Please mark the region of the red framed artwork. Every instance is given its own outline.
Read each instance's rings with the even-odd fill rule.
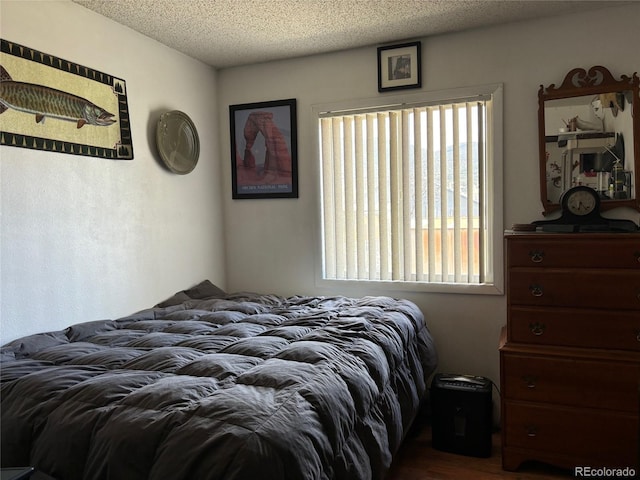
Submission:
[[[298,198],[297,161],[297,119],[295,99],[282,100],[243,104],[229,106],[230,122],[232,169],[232,199],[267,198]]]

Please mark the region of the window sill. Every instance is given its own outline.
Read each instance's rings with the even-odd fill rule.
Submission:
[[[334,288],[363,289],[370,291],[372,295],[379,294],[387,294],[391,291],[398,292],[412,292],[435,293],[457,294],[474,295],[503,295],[504,291],[503,286],[495,284],[464,284],[392,281],[345,280],[316,279],[316,286],[325,288],[330,287]]]

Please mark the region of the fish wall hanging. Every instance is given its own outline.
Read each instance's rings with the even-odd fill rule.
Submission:
[[[125,80],[0,38],[0,145],[117,160],[133,160],[133,149]]]

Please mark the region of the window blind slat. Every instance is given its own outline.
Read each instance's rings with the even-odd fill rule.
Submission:
[[[354,143],[354,121],[353,116],[345,116],[343,123],[343,142],[342,161],[344,173],[344,228],[346,272],[346,278],[357,278],[357,255],[355,221],[356,216],[355,209],[355,166]]]
[[[364,279],[368,277],[367,270],[368,257],[366,250],[366,241],[368,234],[366,228],[365,205],[365,201],[367,193],[367,180],[365,164],[366,153],[365,134],[364,129],[365,127],[364,116],[360,115],[355,117],[354,127],[355,131],[354,143],[355,163],[355,180],[356,200],[355,204],[357,268],[357,278]]]
[[[461,215],[460,200],[461,192],[460,143],[460,132],[459,113],[461,105],[453,105],[452,112],[452,130],[453,140],[452,144],[453,164],[453,182],[452,186],[453,194],[453,212],[452,216],[453,230],[453,238],[452,259],[454,272],[454,281],[458,283],[461,279],[462,266],[461,257],[462,253],[461,242]]]
[[[436,108],[428,108],[427,145],[427,206],[428,212],[427,216],[428,220],[428,279],[431,283],[436,281],[436,248],[437,234],[439,226],[436,222],[436,197],[435,174],[435,156],[436,134],[434,126],[437,110]]]
[[[486,118],[492,114],[492,103],[485,103],[485,109],[478,108],[477,117],[478,143],[477,153],[478,157],[477,163],[478,167],[479,194],[478,205],[479,212],[478,219],[479,243],[478,247],[480,268],[479,271],[479,283],[486,281],[485,274],[486,270],[485,261],[485,241],[487,224],[486,226],[484,220],[487,213],[486,211],[488,206],[485,201],[485,177],[486,167],[484,153],[486,151],[484,142],[485,134],[485,126]]]
[[[377,279],[377,263],[379,247],[379,238],[377,234],[379,230],[377,223],[377,194],[378,190],[375,185],[376,173],[376,166],[374,160],[376,153],[375,133],[377,120],[375,115],[367,113],[366,118],[367,146],[367,178],[370,183],[367,188],[367,201],[368,215],[367,219],[368,227],[368,278],[372,280]]]
[[[335,229],[334,244],[336,248],[336,278],[346,278],[346,249],[339,246],[346,244],[345,223],[345,204],[344,200],[345,192],[343,168],[344,160],[342,144],[342,137],[344,134],[343,123],[339,118],[334,118],[332,128],[332,146],[334,162],[333,163],[333,182],[335,205],[334,203],[335,216],[334,221]]]
[[[439,145],[440,153],[439,157],[440,175],[440,237],[440,249],[441,253],[439,259],[442,278],[443,281],[448,281],[449,266],[448,229],[448,204],[449,200],[448,189],[447,149],[446,146],[447,132],[448,128],[446,114],[446,110],[444,106],[440,106],[438,111],[440,124],[440,134]]]
[[[401,220],[402,224],[402,249],[401,253],[402,261],[402,279],[406,281],[411,281],[414,274],[414,268],[415,260],[412,229],[414,223],[412,209],[415,184],[412,182],[414,167],[413,149],[411,148],[412,136],[413,112],[407,108],[401,112],[401,158],[400,162],[402,175],[399,187],[402,200]]]
[[[424,214],[423,207],[424,190],[423,183],[423,172],[422,137],[423,117],[426,113],[426,109],[413,109],[414,127],[413,125],[414,132],[413,136],[414,144],[414,180],[415,184],[414,193],[414,211],[415,230],[414,234],[415,268],[415,277],[416,281],[422,281],[424,278],[424,269],[423,218]]]
[[[335,195],[333,179],[334,178],[333,169],[334,164],[333,155],[333,145],[332,120],[328,118],[323,118],[320,123],[321,131],[322,178],[323,198],[323,208],[322,213],[323,217],[324,249],[324,274],[329,278],[336,278],[336,263],[335,234]]]
[[[389,177],[390,187],[390,197],[395,200],[390,203],[390,230],[391,280],[401,280],[401,249],[403,245],[402,238],[402,210],[402,192],[400,188],[401,174],[401,146],[399,116],[398,112],[391,112],[389,117],[390,123],[389,134],[390,158],[390,173]]]
[[[474,230],[473,226],[474,210],[474,194],[473,168],[474,162],[473,158],[476,153],[473,147],[473,132],[472,125],[474,120],[473,115],[474,103],[467,103],[466,114],[467,129],[466,130],[466,169],[467,173],[466,178],[467,187],[466,218],[467,243],[466,247],[467,265],[467,276],[466,281],[469,283],[473,282],[477,272],[475,267],[476,253],[474,247]]]
[[[389,217],[389,171],[387,145],[388,127],[387,129],[388,115],[380,113],[378,117],[378,176],[379,180],[378,184],[379,192],[378,212],[379,218],[379,246],[380,256],[379,260],[380,264],[379,268],[381,280],[391,280],[390,266]]]

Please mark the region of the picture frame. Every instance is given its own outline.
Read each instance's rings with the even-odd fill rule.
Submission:
[[[281,198],[298,198],[297,139],[297,99],[279,100],[233,105],[229,105],[232,172],[232,199]]]
[[[420,41],[378,47],[377,52],[378,80],[378,91],[382,92],[406,89],[421,88],[422,84],[421,45]]]
[[[133,152],[126,83],[123,79],[30,48],[5,39],[0,39],[0,61],[3,84],[2,99],[0,106],[0,145],[115,160],[133,160]]]

